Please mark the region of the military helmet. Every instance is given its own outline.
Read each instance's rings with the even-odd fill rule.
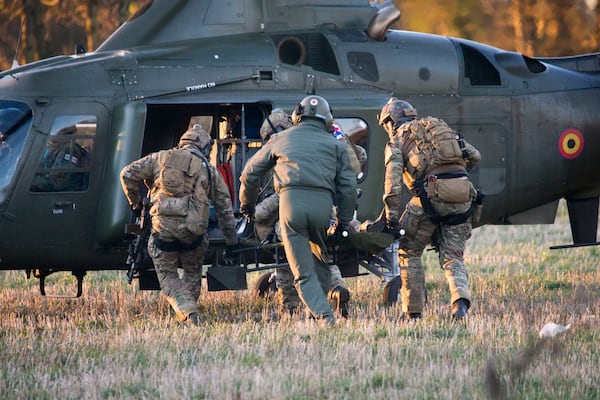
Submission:
[[[404,118],[410,120],[417,118],[417,110],[409,103],[407,101],[401,100],[395,97],[391,97],[381,110],[380,114],[378,116],[378,121],[379,125],[384,126],[391,120],[394,124]]]
[[[292,115],[292,124],[297,125],[304,117],[311,118],[322,119],[327,129],[331,128],[333,121],[333,116],[328,102],[323,97],[312,95],[304,98],[295,108]]]
[[[288,128],[292,126],[291,121],[291,117],[280,108],[276,108],[271,111],[269,116],[264,120],[262,125],[260,129],[260,135],[262,139],[266,141],[270,138],[273,133],[277,133]]]
[[[193,145],[197,147],[202,150],[211,145],[213,141],[208,132],[205,131],[200,124],[194,124],[192,128],[189,129],[183,134],[179,140],[179,147],[182,147],[186,145]]]

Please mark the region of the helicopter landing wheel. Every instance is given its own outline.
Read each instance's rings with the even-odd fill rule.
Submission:
[[[388,306],[392,306],[398,303],[399,297],[399,293],[402,286],[402,281],[400,276],[396,276],[385,284],[383,295],[383,304]]]

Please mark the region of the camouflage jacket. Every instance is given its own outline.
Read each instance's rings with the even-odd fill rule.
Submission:
[[[237,240],[236,231],[231,199],[226,184],[216,168],[208,162],[195,146],[186,146],[182,148],[187,150],[201,161],[199,170],[191,177],[187,177],[184,183],[186,192],[195,193],[196,201],[205,204],[196,223],[200,226],[196,227],[202,235],[208,227],[209,209],[209,202],[214,205],[217,213],[219,225],[225,237],[227,244],[235,244]],[[146,156],[124,167],[121,173],[121,179],[122,187],[130,205],[137,205],[141,200],[140,183],[144,182],[150,189],[150,205],[154,206],[158,198],[158,187],[152,184],[158,179],[161,168],[160,160],[165,158],[165,154],[170,150],[163,150]],[[161,239],[166,240],[181,239],[177,230],[182,221],[175,217],[170,218],[153,215],[152,220],[153,232],[157,233]]]
[[[415,140],[411,135],[412,130],[410,125],[419,123],[419,119],[404,123],[395,129],[395,133],[392,139],[387,143],[384,157],[385,169],[384,192],[383,199],[386,216],[387,221],[397,221],[402,213],[402,201],[401,197],[403,185],[416,194],[417,190],[415,183],[418,178],[424,178],[424,176],[415,176],[414,168],[409,168],[410,163],[417,164],[419,161],[427,164],[427,160],[408,160],[407,153],[414,145]],[[464,141],[464,166],[459,164],[445,166],[449,170],[460,169],[469,171],[477,165],[481,158],[479,151],[468,142]],[[428,175],[428,170],[423,175]]]

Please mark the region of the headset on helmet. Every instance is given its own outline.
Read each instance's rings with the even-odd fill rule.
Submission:
[[[378,116],[378,121],[379,125],[384,126],[391,121],[395,123],[399,121],[404,118],[410,120],[417,118],[417,110],[409,103],[407,101],[401,100],[395,97],[391,97],[381,110],[380,114]]]
[[[333,116],[328,102],[323,97],[312,95],[304,98],[295,108],[292,115],[292,123],[296,125],[304,118],[311,118],[320,119],[324,122],[327,129],[331,127],[333,123]]]

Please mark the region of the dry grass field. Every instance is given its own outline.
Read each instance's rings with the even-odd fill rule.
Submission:
[[[422,321],[402,322],[398,308],[381,305],[383,287],[374,275],[346,279],[353,296],[351,318],[328,329],[299,318],[273,318],[276,305],[253,297],[251,291],[229,292],[203,292],[201,300],[204,324],[200,327],[176,324],[165,300],[156,292],[141,292],[124,281],[124,272],[92,272],[86,277],[82,299],[59,299],[40,296],[36,280],[26,280],[23,272],[0,272],[0,392],[3,399],[425,399],[600,399],[600,296],[599,247],[586,247],[567,250],[548,250],[549,245],[569,243],[570,235],[563,207],[554,226],[478,227],[468,244],[467,258],[474,301],[468,320],[460,324],[449,320],[448,289],[434,252],[425,255],[429,302]],[[571,330],[561,336],[542,340],[538,336],[539,329],[549,321],[571,325]],[[50,290],[71,290],[75,288],[71,276],[59,274]],[[250,287],[259,274],[248,274]]]

